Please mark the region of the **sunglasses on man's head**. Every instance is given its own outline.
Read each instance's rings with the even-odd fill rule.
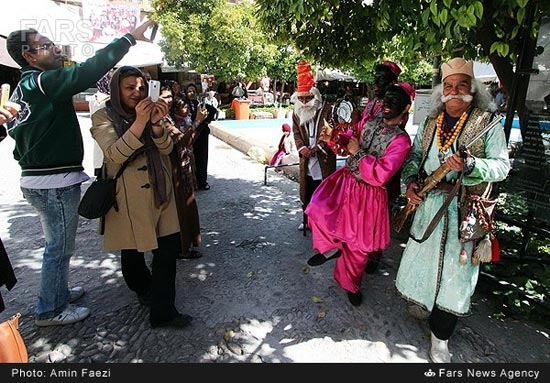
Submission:
[[[48,43],[45,43],[42,45],[35,47],[31,48],[30,51],[35,52],[37,52],[41,50],[48,50],[56,47],[56,44],[52,42]]]

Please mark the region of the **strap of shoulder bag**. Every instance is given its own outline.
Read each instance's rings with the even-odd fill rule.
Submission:
[[[113,179],[117,180],[122,174],[124,170],[125,170],[129,163],[133,161],[137,156],[145,152],[147,150],[143,150],[139,149],[136,151],[126,159],[117,172],[114,178]]]
[[[117,173],[114,178],[116,180],[120,177],[125,169],[131,161],[134,158],[131,156],[126,160],[125,160],[123,164],[121,166],[117,172]]]
[[[445,213],[452,200],[457,194],[462,182],[463,173],[461,172],[459,177],[456,182],[453,188],[449,193],[446,198],[443,204],[439,209],[434,217],[426,229],[423,236],[419,239],[415,238],[411,233],[410,236],[415,242],[421,243],[428,239],[441,219]]]

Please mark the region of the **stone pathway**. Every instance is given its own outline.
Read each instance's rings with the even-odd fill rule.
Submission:
[[[42,248],[40,224],[34,212],[18,194],[18,171],[13,169],[13,159],[2,149],[0,156],[7,169],[0,178],[0,232],[20,281],[11,292],[2,291],[8,309],[0,315],[2,320],[18,312],[22,313],[20,329],[27,345],[31,362],[167,363],[249,362],[253,363],[340,362],[428,362],[429,332],[427,323],[407,317],[404,301],[395,293],[394,280],[403,244],[396,237],[385,254],[384,263],[375,275],[366,276],[363,281],[364,303],[358,307],[351,306],[345,294],[332,279],[333,262],[314,268],[307,267],[306,260],[312,255],[310,234],[305,237],[297,229],[302,218],[296,183],[278,174],[271,174],[268,186],[263,185],[263,166],[211,136],[210,147],[209,182],[212,188],[197,195],[201,218],[204,257],[197,260],[179,260],[177,279],[177,308],[195,317],[192,326],[183,330],[149,328],[147,312],[125,285],[120,270],[119,255],[103,252],[96,222],[80,219],[77,252],[71,263],[71,283],[85,286],[87,293],[80,303],[91,308],[92,315],[82,322],[67,326],[37,328],[32,319],[39,277]],[[550,342],[547,328],[511,319],[498,320],[491,317],[494,309],[490,296],[475,294],[472,317],[462,319],[450,342],[454,362],[538,363],[550,361]]]

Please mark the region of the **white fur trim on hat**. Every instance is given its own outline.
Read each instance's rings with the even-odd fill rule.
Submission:
[[[291,95],[290,100],[291,103],[295,103],[298,97],[313,95],[315,99],[317,99],[321,104],[322,102],[322,96],[320,92],[317,87],[311,87],[310,92],[304,93],[306,92],[295,92]]]
[[[451,75],[458,74],[463,74],[468,76],[474,79],[473,65],[473,61],[467,61],[462,58],[456,57],[458,58],[454,58],[447,62],[442,64],[441,68],[442,70],[442,82],[446,78]]]
[[[312,95],[317,98],[320,98],[321,96],[320,91],[315,87],[311,87],[309,91],[307,92],[295,92],[297,96],[297,97],[308,96]]]

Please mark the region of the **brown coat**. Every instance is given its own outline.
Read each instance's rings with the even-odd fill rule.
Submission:
[[[170,155],[172,163],[173,178],[175,191],[178,214],[181,229],[181,234],[182,254],[186,255],[192,246],[199,247],[201,243],[200,221],[198,207],[194,192],[195,187],[194,158],[192,149],[193,133],[193,129],[189,127],[184,133],[177,128],[170,119],[166,119],[165,122],[171,137],[174,142],[174,148]]]
[[[336,170],[336,155],[321,142],[319,140],[325,118],[328,122],[331,119],[332,105],[328,103],[324,103],[322,108],[317,113],[314,118],[316,122],[316,133],[317,141],[324,149],[327,154],[326,154],[319,150],[315,153],[319,157],[319,162],[323,180]],[[308,133],[306,127],[300,123],[299,119],[295,112],[293,115],[293,134],[297,150],[304,146],[310,147],[310,145]],[[300,155],[299,175],[300,191],[300,198],[303,204],[305,204],[306,179],[308,167],[308,159]]]
[[[136,249],[141,252],[149,251],[158,247],[157,238],[176,233],[180,231],[172,180],[172,166],[169,156],[173,148],[173,142],[169,135],[167,128],[161,138],[152,138],[161,155],[167,192],[168,202],[157,208],[154,201],[154,193],[147,168],[147,155],[143,153],[130,162],[117,182],[117,200],[119,211],[111,209],[105,217],[104,247],[106,251],[125,249]],[[145,144],[128,130],[119,139],[115,131],[114,124],[104,107],[93,114],[91,132],[93,137],[103,151],[107,177],[111,178],[115,176],[122,163],[133,153]]]

